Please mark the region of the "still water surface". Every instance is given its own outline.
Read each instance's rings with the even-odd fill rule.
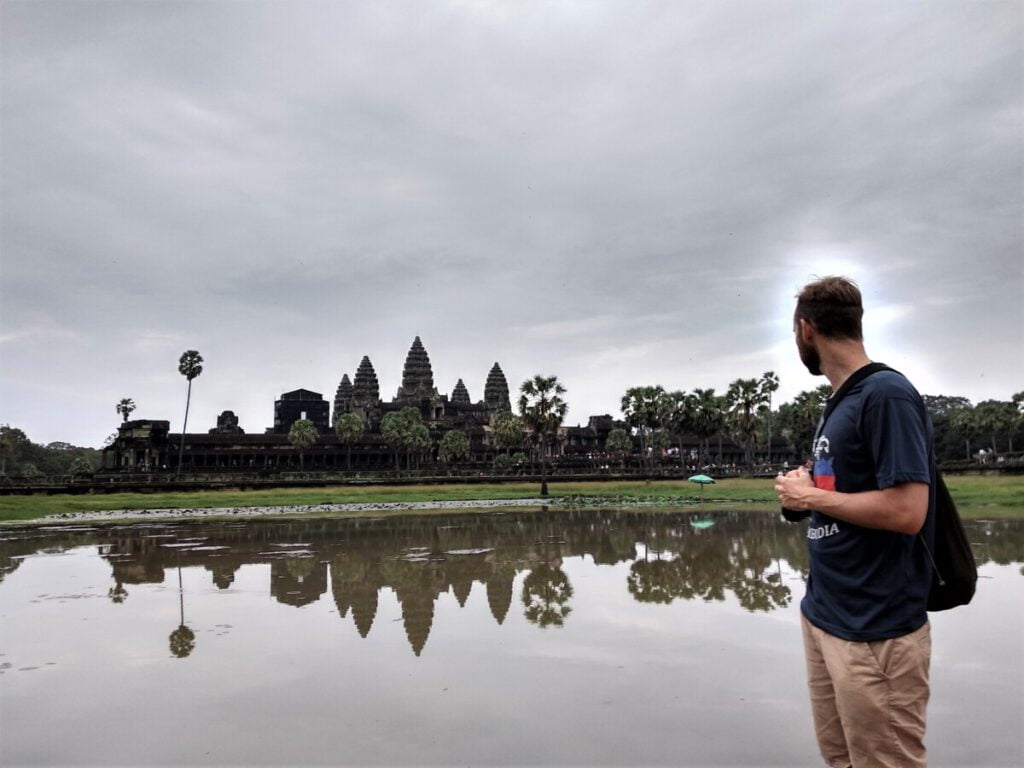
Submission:
[[[807,565],[803,528],[762,513],[562,510],[360,520],[150,524],[125,527],[4,529],[0,545],[0,764],[10,765],[526,765],[819,766],[806,698],[798,612]],[[969,525],[983,580],[970,607],[933,616],[933,686],[928,738],[933,766],[1024,765],[1024,604],[1024,522],[989,521]]]

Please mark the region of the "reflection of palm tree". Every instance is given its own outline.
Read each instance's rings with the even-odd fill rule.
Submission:
[[[190,655],[195,645],[195,638],[194,634],[190,628],[183,624],[170,634],[169,638],[170,650],[175,657],[184,658]]]
[[[627,581],[628,590],[638,602],[669,604],[678,596],[678,569],[674,562],[661,560],[649,561],[637,561],[632,564]]]
[[[759,611],[767,612],[779,607],[785,607],[791,602],[791,589],[781,582],[781,576],[775,572],[764,575],[748,571],[733,583],[731,587],[741,606],[752,612]]]
[[[172,632],[169,637],[170,650],[175,657],[184,658],[190,655],[195,646],[195,636],[192,630],[185,625],[184,619],[183,596],[183,589],[181,569],[178,565],[179,587],[180,617],[180,623],[177,629]]]
[[[121,582],[119,580],[115,586],[110,588],[108,591],[108,596],[114,604],[121,604],[128,598],[128,592]]]
[[[542,562],[524,580],[521,598],[525,608],[525,618],[541,627],[554,626],[562,626],[572,609],[568,605],[568,601],[573,595],[573,589],[566,574],[559,568]]]

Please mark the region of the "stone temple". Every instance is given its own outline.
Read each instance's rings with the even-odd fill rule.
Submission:
[[[364,356],[353,374],[342,373],[331,404],[320,393],[306,388],[283,393],[274,404],[273,425],[263,433],[245,433],[232,411],[224,411],[207,434],[170,434],[168,421],[131,420],[121,425],[116,441],[104,451],[103,469],[114,471],[159,471],[177,468],[179,448],[184,442],[182,471],[201,473],[247,471],[258,473],[300,468],[295,449],[288,440],[289,430],[298,419],[309,419],[321,435],[300,463],[304,470],[385,470],[394,466],[394,451],[382,439],[380,425],[388,413],[411,407],[416,409],[430,434],[432,446],[427,462],[437,461],[437,447],[446,432],[460,429],[470,440],[470,455],[462,464],[467,467],[487,468],[501,449],[491,437],[491,426],[498,413],[513,410],[508,382],[499,364],[495,362],[486,377],[482,399],[475,400],[461,377],[457,379],[449,395],[438,391],[429,355],[418,335],[407,352],[400,385],[391,400],[382,399],[379,380],[369,357]],[[556,447],[557,454],[564,459],[601,451],[608,433],[614,426],[625,426],[608,416],[591,417],[587,427],[561,427]],[[353,443],[343,445],[333,429],[338,417],[351,412],[360,416],[364,433]]]
[[[511,409],[508,385],[498,363],[494,364],[488,376],[483,399],[474,403],[461,377],[455,384],[451,396],[439,393],[435,383],[429,355],[418,335],[410,347],[404,364],[401,383],[394,397],[388,402],[381,400],[377,376],[369,357],[363,358],[352,380],[347,373],[342,376],[335,393],[332,425],[341,414],[355,413],[362,417],[365,429],[369,432],[378,432],[382,418],[388,413],[410,407],[417,409],[423,422],[433,430],[484,428],[498,411]]]

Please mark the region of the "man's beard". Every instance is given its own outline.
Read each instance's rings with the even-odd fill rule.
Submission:
[[[812,375],[817,376],[822,375],[820,355],[813,345],[807,344],[798,339],[797,343],[799,355],[801,360]]]

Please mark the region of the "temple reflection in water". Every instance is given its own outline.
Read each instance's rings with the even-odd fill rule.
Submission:
[[[529,621],[542,628],[556,628],[571,620],[574,586],[562,566],[565,559],[587,557],[596,565],[629,565],[623,588],[638,602],[670,603],[676,600],[723,601],[731,597],[748,611],[769,611],[789,604],[793,596],[783,577],[783,568],[805,574],[807,568],[803,529],[764,513],[718,512],[699,522],[693,512],[569,510],[528,512],[338,520],[252,521],[241,523],[154,524],[98,528],[40,528],[11,532],[0,543],[0,581],[29,555],[94,545],[111,567],[110,600],[125,603],[134,585],[170,583],[177,587],[180,569],[204,568],[217,589],[230,590],[241,566],[269,565],[268,593],[279,603],[300,608],[319,601],[329,592],[339,615],[365,639],[373,630],[382,590],[391,590],[400,605],[405,634],[414,653],[419,657],[431,634],[438,598],[450,593],[463,608],[476,582],[483,586],[493,620],[502,625],[516,603]],[[1024,526],[986,521],[969,525],[980,565],[990,559],[1002,563],[1023,559]]]

